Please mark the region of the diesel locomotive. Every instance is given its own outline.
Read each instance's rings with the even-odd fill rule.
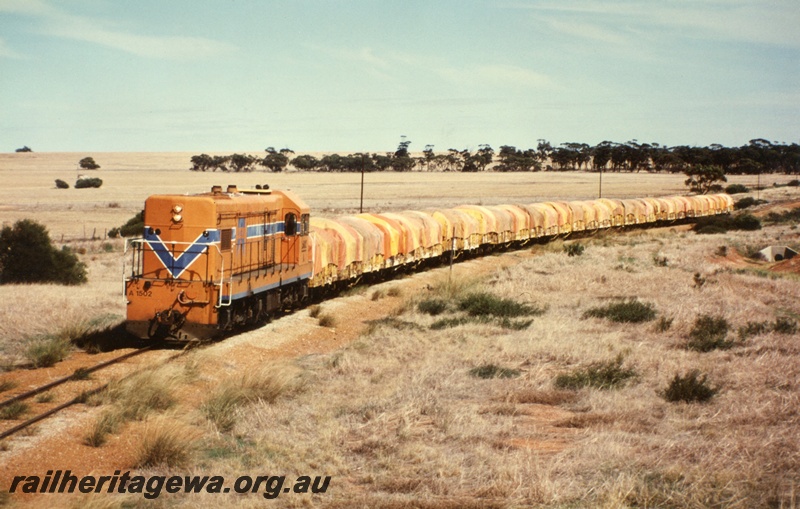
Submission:
[[[614,200],[610,199],[489,206],[462,206],[450,209],[359,214],[332,219],[311,216],[310,208],[294,192],[266,189],[241,190],[234,186],[214,186],[210,192],[193,195],[154,195],[145,200],[143,237],[127,242],[131,263],[125,267],[124,288],[127,301],[127,330],[143,339],[207,340],[234,329],[267,321],[272,316],[307,303],[310,299],[353,284],[368,276],[378,276],[468,254],[475,254],[581,232],[682,221],[708,215],[732,212],[734,200],[726,194]]]

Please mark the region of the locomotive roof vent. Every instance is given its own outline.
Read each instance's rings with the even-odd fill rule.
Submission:
[[[214,185],[211,189],[211,192],[215,194],[220,194],[222,191],[222,186],[218,185]]]
[[[227,193],[233,194],[238,192],[237,186],[235,184],[233,185],[228,185],[227,189]]]

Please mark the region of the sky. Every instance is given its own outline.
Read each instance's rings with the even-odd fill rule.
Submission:
[[[541,138],[553,143],[645,142],[671,146],[743,145],[755,137],[785,143],[800,143],[800,4],[797,0],[177,0],[0,0],[0,153],[27,146],[38,152],[129,151],[259,152],[269,147],[296,151],[394,151],[401,141],[410,141],[410,151],[476,149],[483,144],[533,149]]]

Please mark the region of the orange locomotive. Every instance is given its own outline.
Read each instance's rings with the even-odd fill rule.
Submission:
[[[125,291],[128,303],[126,328],[140,338],[206,339],[236,326],[261,321],[272,311],[297,305],[308,296],[308,281],[312,275],[311,247],[309,239],[310,208],[292,192],[264,190],[240,190],[230,185],[225,193],[220,186],[214,186],[210,193],[191,195],[157,195],[149,197],[145,204],[143,238],[131,241],[133,266],[126,270]]]

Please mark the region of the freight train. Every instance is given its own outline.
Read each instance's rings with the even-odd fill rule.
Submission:
[[[630,199],[605,199],[490,206],[467,205],[448,209],[359,214],[332,219],[312,216],[310,209],[300,197],[289,191],[214,186],[209,193],[190,195],[154,195],[145,200],[143,237],[126,243],[132,261],[124,270],[124,289],[127,302],[127,330],[143,339],[205,340],[215,338],[228,331],[265,322],[276,315],[359,282],[362,278],[375,279],[461,256],[484,253],[497,249],[525,246],[528,242],[612,228],[664,224],[733,211],[733,200],[726,194]]]

